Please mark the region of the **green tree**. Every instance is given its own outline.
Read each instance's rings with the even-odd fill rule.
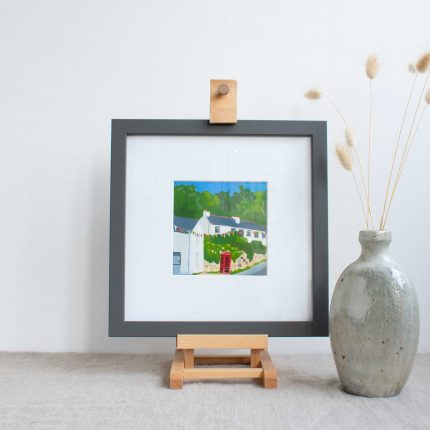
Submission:
[[[207,191],[201,192],[196,191],[195,185],[177,185],[174,190],[174,214],[178,216],[197,219],[201,217],[205,209],[216,215],[225,216],[238,216],[243,220],[250,221],[265,226],[267,222],[267,191],[258,191],[254,192],[247,188],[241,185],[239,191],[231,195],[227,192],[221,192],[214,194]]]

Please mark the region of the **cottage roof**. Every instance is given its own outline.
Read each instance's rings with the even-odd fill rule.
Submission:
[[[214,215],[209,215],[208,220],[212,225],[228,226],[238,228],[255,230],[262,231],[266,231],[266,227],[257,224],[249,221],[242,221],[238,223],[231,217],[218,216]]]
[[[174,227],[178,227],[184,230],[188,231],[192,231],[196,225],[199,220],[197,219],[186,218],[177,216],[174,216],[174,220],[173,223]]]
[[[266,227],[248,221],[244,221],[239,223],[239,228],[255,230],[262,231],[266,232]]]

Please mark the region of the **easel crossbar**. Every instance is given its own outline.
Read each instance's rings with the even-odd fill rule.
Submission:
[[[246,378],[263,378],[263,368],[191,368],[183,370],[184,380],[205,379],[223,379]]]
[[[177,335],[177,349],[205,349],[209,348],[218,349],[268,349],[268,335]]]

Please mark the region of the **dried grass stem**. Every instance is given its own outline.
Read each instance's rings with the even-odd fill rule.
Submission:
[[[353,170],[351,170],[351,172],[356,188],[359,198],[361,206],[363,213],[364,218],[366,222],[366,227],[368,230],[368,226],[366,217],[366,213],[363,201],[358,183],[356,176]]]
[[[361,158],[358,151],[356,147],[354,146],[353,148],[355,157],[358,161],[361,178],[362,183],[364,192],[364,196],[366,200],[367,203],[368,201],[366,187],[366,182],[365,182],[363,166],[361,160]],[[367,228],[368,230],[368,215],[367,217],[365,212],[366,229]],[[372,213],[369,207],[367,210],[368,213]],[[360,198],[361,200],[361,195]]]
[[[412,84],[404,111],[397,139],[392,159],[391,164],[388,182],[387,184],[384,202],[383,209],[380,221],[380,230],[383,230],[384,224],[384,219],[391,183],[398,151],[401,137],[407,113],[418,76],[419,75],[415,74]]]
[[[367,204],[368,216],[371,222],[373,230],[374,228],[373,218],[371,214],[370,203],[370,180],[371,158],[371,141],[372,119],[372,105],[373,100],[372,83],[372,79],[369,79],[369,90],[370,94],[369,107],[369,131],[368,148],[368,152],[367,175]]]
[[[426,106],[424,108],[421,114],[413,135],[412,140],[411,138],[419,108],[421,102],[423,98],[430,74],[430,69],[427,73],[426,78],[421,91],[417,104],[411,125],[402,154],[401,160],[397,172],[392,192],[389,201],[387,210],[383,224],[383,230],[387,222],[388,217],[392,202],[396,193],[399,181],[405,165],[410,149],[412,145],[418,128],[425,110]]]
[[[345,126],[346,128],[347,124],[345,118],[336,104],[327,94],[323,93],[323,94],[327,99],[329,102],[334,108],[339,115]]]

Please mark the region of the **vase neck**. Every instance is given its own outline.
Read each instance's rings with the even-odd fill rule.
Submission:
[[[388,255],[390,243],[391,243],[391,232],[387,231],[360,231],[359,236],[359,240],[362,248],[362,252],[360,258],[366,260],[377,257],[383,257]]]

